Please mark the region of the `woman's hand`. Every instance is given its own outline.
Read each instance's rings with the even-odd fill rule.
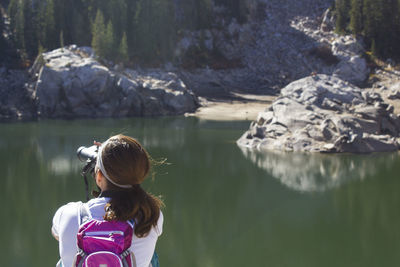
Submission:
[[[97,146],[101,146],[102,143],[100,142],[94,141],[93,144]]]

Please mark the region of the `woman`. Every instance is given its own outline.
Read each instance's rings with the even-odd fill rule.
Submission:
[[[138,267],[148,267],[152,258],[158,237],[162,233],[163,215],[160,209],[163,204],[161,200],[143,190],[140,185],[149,173],[150,167],[150,158],[145,149],[133,138],[122,135],[117,135],[110,138],[99,147],[95,169],[95,181],[100,190],[99,196],[83,204],[89,212],[92,219],[112,221],[113,220],[123,221],[134,220],[134,225],[132,243],[130,249],[133,254]],[[60,207],[53,218],[52,234],[58,240],[62,266],[72,266],[76,254],[78,249],[77,244],[78,220],[81,202],[73,202]]]

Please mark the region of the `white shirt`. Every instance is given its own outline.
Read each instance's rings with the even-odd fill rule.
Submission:
[[[78,249],[77,244],[78,220],[78,213],[81,202],[70,202],[57,210],[53,218],[52,234],[59,239],[59,251],[62,263],[62,266],[68,267],[72,265]],[[160,210],[160,216],[157,223],[157,226],[151,229],[147,236],[139,239],[134,233],[130,250],[134,253],[137,267],[148,267],[153,256],[158,236],[160,236],[162,232],[163,220],[163,215]],[[92,199],[85,203],[84,204],[88,209],[93,219],[102,220],[105,213],[104,207],[110,199],[103,197]]]

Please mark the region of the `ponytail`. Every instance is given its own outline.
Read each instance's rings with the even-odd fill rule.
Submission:
[[[157,197],[143,190],[140,185],[148,175],[151,165],[150,157],[147,152],[140,144],[140,143],[131,137],[122,135],[117,135],[110,138],[104,143],[99,151],[97,167],[104,177],[107,184],[107,190],[112,190],[116,193],[111,195],[111,200],[105,206],[105,214],[104,219],[108,221],[114,220],[123,221],[134,220],[135,225],[134,232],[137,237],[144,237],[149,233],[152,227],[156,226],[160,215],[160,209],[164,203]]]
[[[143,190],[141,186],[137,184],[130,189],[122,190],[112,196],[110,201],[106,204],[105,208],[106,212],[104,216],[104,220],[110,221],[114,220],[123,221],[134,220],[135,224],[134,233],[139,238],[147,236],[153,226],[156,227],[160,214],[160,209],[163,205],[161,199]]]

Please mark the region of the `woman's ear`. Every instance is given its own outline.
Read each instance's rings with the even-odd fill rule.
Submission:
[[[98,170],[95,175],[95,180],[98,187],[102,189],[102,186],[104,178],[100,170]]]

